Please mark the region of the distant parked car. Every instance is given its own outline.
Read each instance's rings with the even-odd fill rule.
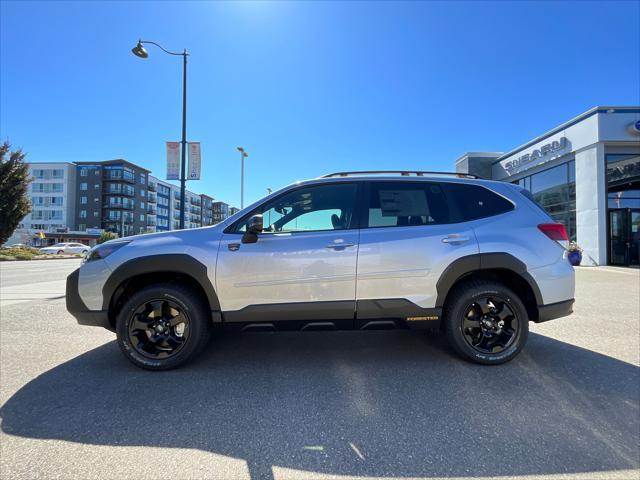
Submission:
[[[20,243],[15,243],[17,244],[6,245],[1,248],[5,249],[24,248],[29,248],[26,244]]]
[[[39,252],[46,254],[76,254],[78,253],[85,254],[89,251],[91,247],[80,243],[58,243],[48,247],[41,248]]]

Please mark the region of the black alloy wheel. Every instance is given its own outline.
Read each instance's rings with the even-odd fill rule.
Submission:
[[[462,328],[464,337],[468,344],[477,351],[486,354],[499,353],[510,347],[517,337],[519,321],[517,316],[505,300],[497,295],[479,297],[469,305],[464,315]]]
[[[454,286],[447,297],[443,313],[443,325],[447,339],[452,348],[462,357],[474,362],[487,365],[495,365],[507,362],[517,356],[527,342],[529,317],[525,305],[516,293],[501,283],[490,280],[478,279],[464,281]]]
[[[206,298],[190,285],[173,282],[152,284],[141,288],[125,301],[116,318],[116,330],[118,343],[125,357],[137,366],[150,370],[167,370],[184,364],[196,357],[207,345],[210,340],[213,326],[210,307]]]
[[[129,324],[129,340],[134,349],[143,356],[154,359],[168,358],[179,352],[189,338],[190,332],[188,315],[183,311],[177,303],[167,299],[153,299],[145,302],[136,309]]]

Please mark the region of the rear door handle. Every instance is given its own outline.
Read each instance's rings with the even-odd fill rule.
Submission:
[[[469,237],[459,236],[461,235],[451,234],[453,235],[449,235],[446,237],[442,238],[442,242],[445,243],[451,244],[462,243],[469,241]]]

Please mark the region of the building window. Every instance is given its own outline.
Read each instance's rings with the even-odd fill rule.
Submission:
[[[140,196],[144,198],[146,197],[146,191],[143,189],[141,189],[140,192]]]
[[[98,217],[99,215],[99,211],[93,211],[93,215],[94,217]]]
[[[575,175],[575,160],[571,161],[523,178],[515,182],[532,193],[534,198],[555,221],[564,224],[571,241],[576,239],[576,198]]]
[[[82,177],[86,177],[88,174],[88,168],[81,168],[80,170],[80,174]]]
[[[85,182],[81,183],[80,184],[80,189],[81,191],[85,191],[89,188],[88,187],[87,183],[83,183]]]
[[[86,224],[80,223],[78,226],[78,230],[81,231],[87,230],[86,229]]]
[[[143,186],[146,182],[146,178],[145,174],[141,173],[139,177],[140,177],[140,182]]]
[[[633,181],[638,181],[640,178],[640,155],[636,154],[607,154],[605,157],[606,161],[607,179],[608,188],[615,188]]]
[[[87,211],[85,210],[81,210],[80,213],[80,218],[87,218]]]
[[[144,214],[140,214],[140,221],[144,221],[145,220],[145,216]]]
[[[88,200],[86,196],[81,196],[80,201],[80,203],[84,205],[85,204],[87,204],[87,200]]]
[[[144,201],[140,201],[140,206],[143,210],[145,207],[145,203]]]

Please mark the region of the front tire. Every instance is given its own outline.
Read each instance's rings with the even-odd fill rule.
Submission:
[[[60,250],[56,253],[59,255],[65,254],[64,253],[64,251],[62,250]]]
[[[528,317],[526,309],[519,297],[509,288],[497,282],[478,280],[471,280],[455,286],[445,304],[444,317],[446,337],[453,349],[462,357],[473,362],[488,365],[502,364],[511,360],[520,353],[528,338]]]
[[[212,326],[211,316],[207,302],[197,293],[182,285],[171,283],[163,283],[146,287],[137,292],[127,300],[117,316],[116,329],[118,343],[125,356],[138,367],[150,370],[168,370],[184,364],[198,355],[208,342]]]

